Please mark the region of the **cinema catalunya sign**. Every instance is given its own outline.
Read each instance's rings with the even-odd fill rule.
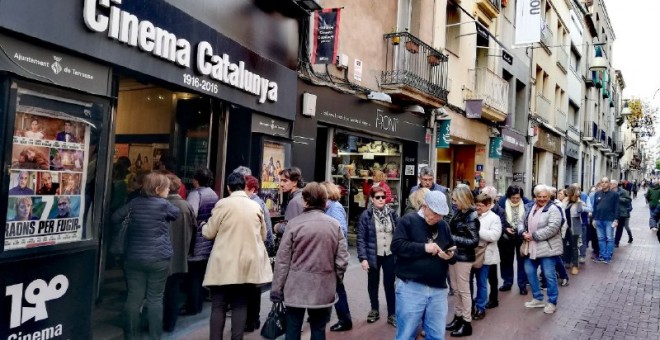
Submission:
[[[86,27],[94,32],[107,34],[108,38],[134,48],[181,67],[190,68],[192,64],[196,72],[202,75],[252,94],[258,97],[258,102],[263,104],[267,101],[276,102],[278,97],[278,84],[272,81],[246,69],[244,61],[232,61],[227,54],[217,54],[213,51],[213,47],[208,41],[201,41],[196,44],[196,54],[193,60],[192,51],[192,44],[186,39],[179,37],[147,20],[141,20],[136,16],[118,7],[123,0],[84,0],[83,7],[83,17]],[[109,11],[109,15],[103,14]]]

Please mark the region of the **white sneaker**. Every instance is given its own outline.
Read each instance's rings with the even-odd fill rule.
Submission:
[[[546,303],[543,301],[532,299],[531,301],[527,302],[525,302],[525,307],[528,308],[542,308],[546,306]]]
[[[556,309],[556,305],[555,305],[551,303],[547,303],[544,308],[544,313],[547,314],[551,314],[555,313]]]
[[[657,227],[653,227],[652,229],[651,227],[651,231],[656,232],[658,231],[658,228]]]

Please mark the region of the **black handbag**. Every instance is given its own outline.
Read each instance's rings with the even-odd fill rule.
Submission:
[[[261,330],[261,336],[267,339],[275,339],[281,336],[286,333],[286,309],[282,302],[273,303],[272,307],[264,324]]]
[[[127,215],[122,222],[121,226],[118,229],[113,236],[109,249],[110,253],[115,256],[122,256],[125,254],[127,246],[127,237],[126,237],[128,226],[130,222],[131,208],[129,207]]]

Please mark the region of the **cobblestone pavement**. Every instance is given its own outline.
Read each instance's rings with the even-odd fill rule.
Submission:
[[[610,264],[599,264],[589,261],[582,266],[578,275],[570,275],[570,286],[560,288],[557,313],[550,315],[543,314],[542,309],[527,310],[523,305],[532,295],[520,296],[515,285],[512,291],[501,293],[499,307],[488,310],[485,319],[473,322],[474,334],[470,338],[493,339],[578,339],[582,340],[597,339],[660,339],[660,267],[656,264],[660,259],[660,245],[648,226],[649,212],[641,192],[633,203],[634,208],[630,224],[635,242],[628,244],[625,232]],[[351,263],[345,279],[353,321],[353,330],[340,333],[327,332],[327,339],[394,339],[395,329],[386,323],[385,316],[373,324],[366,324],[366,316],[370,309],[367,291],[366,274],[360,269],[356,256],[352,256]],[[194,339],[208,339],[208,319],[197,324],[172,334],[167,338]],[[267,292],[262,296],[262,323],[270,307]],[[381,314],[386,314],[385,298],[381,287],[380,306]],[[262,339],[256,331],[245,335],[245,339]],[[452,318],[454,296],[449,298],[450,304],[448,318]],[[302,339],[309,339],[309,329],[304,328]],[[333,318],[327,327],[337,322],[333,311]],[[230,338],[228,324],[225,332],[226,338]]]

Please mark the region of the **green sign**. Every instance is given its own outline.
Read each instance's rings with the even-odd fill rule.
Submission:
[[[436,148],[449,148],[450,142],[450,120],[439,120],[436,125]]]
[[[503,138],[501,137],[492,137],[490,138],[489,149],[489,158],[494,159],[500,159],[502,154],[502,146]]]

